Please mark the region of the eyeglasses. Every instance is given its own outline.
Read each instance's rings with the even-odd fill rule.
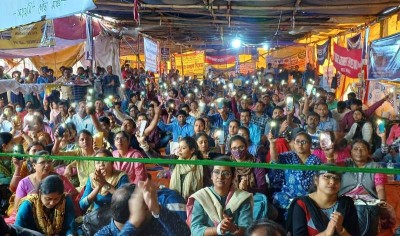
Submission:
[[[303,145],[309,144],[309,141],[305,140],[295,140],[295,144],[300,146]]]
[[[222,171],[222,172],[219,170],[213,170],[212,173],[217,176],[221,175],[221,176],[226,178],[231,176],[232,175],[230,171]]]
[[[236,147],[232,147],[231,150],[235,151],[240,150],[241,151],[245,150],[246,147],[243,145],[242,146]]]
[[[341,178],[338,176],[334,175],[330,175],[324,174],[325,175],[321,175],[324,180],[328,181],[333,180],[335,182],[340,182]]]

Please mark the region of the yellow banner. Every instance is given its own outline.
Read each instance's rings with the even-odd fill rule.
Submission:
[[[180,54],[175,54],[175,63],[176,69],[178,69],[179,70],[181,75],[189,75],[194,76],[192,75],[202,76],[204,75],[205,61],[205,55],[204,51],[194,51],[196,52],[191,52]]]
[[[0,49],[13,49],[34,48],[48,46],[50,45],[50,41],[48,40],[43,41],[43,37],[45,29],[47,26],[46,21],[36,23],[19,27],[11,30],[5,31],[0,32]]]

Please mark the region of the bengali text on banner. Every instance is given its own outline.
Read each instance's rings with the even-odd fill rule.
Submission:
[[[333,64],[338,71],[347,76],[353,78],[358,78],[358,74],[361,72],[362,66],[362,49],[355,49],[349,50],[345,48],[340,46],[335,43],[334,46],[334,51],[332,61],[333,59]]]
[[[204,74],[205,64],[205,55],[204,51],[194,51],[196,52],[191,52],[180,54],[174,54],[175,58],[176,68],[177,69],[181,72],[180,74],[201,76]]]
[[[3,7],[2,13],[0,15],[0,30],[8,29],[9,28],[28,24],[39,21],[44,20],[59,18],[72,15],[78,13],[83,13],[88,10],[92,10],[96,8],[96,7],[92,0],[2,0],[1,3]]]

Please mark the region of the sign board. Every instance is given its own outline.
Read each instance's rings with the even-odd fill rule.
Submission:
[[[144,44],[145,64],[145,70],[147,70],[153,72],[157,72],[158,47],[157,43],[147,38],[144,38]]]
[[[45,21],[40,22],[19,27],[15,29],[0,32],[0,49],[15,49],[34,48],[50,46],[50,40],[46,40],[45,34],[45,30],[47,26],[47,22]]]
[[[170,48],[161,48],[161,60],[166,61],[168,61],[170,58]]]
[[[95,9],[96,7],[92,0],[2,0],[1,3],[3,7],[2,13],[0,15],[0,30],[8,29],[9,28],[28,24],[44,20],[51,19],[59,18],[72,15],[78,13],[83,13],[89,10]]]

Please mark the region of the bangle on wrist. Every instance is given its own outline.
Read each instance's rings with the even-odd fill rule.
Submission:
[[[221,223],[219,223],[217,227],[217,235],[224,235],[221,231]]]

